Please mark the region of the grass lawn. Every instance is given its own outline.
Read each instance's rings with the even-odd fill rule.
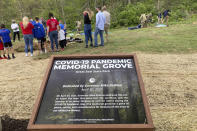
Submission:
[[[176,24],[166,28],[157,28],[153,27],[140,29],[136,30],[127,30],[127,28],[116,29],[110,30],[110,42],[106,43],[104,47],[93,48],[89,47],[90,48],[83,48],[85,47],[85,43],[73,43],[68,45],[63,52],[53,53],[54,55],[58,54],[61,55],[66,54],[64,55],[81,54],[105,54],[126,53],[138,52],[153,53],[193,53],[197,52],[197,25],[195,24]],[[48,53],[46,54],[37,56],[36,58],[39,59],[45,58],[49,57],[52,53]],[[80,37],[84,39],[84,35]],[[98,39],[100,39],[99,37],[98,35]],[[25,49],[20,49],[23,50]]]

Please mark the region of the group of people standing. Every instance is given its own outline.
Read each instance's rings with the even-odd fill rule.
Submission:
[[[53,13],[49,13],[49,18],[46,23],[46,29],[44,26],[43,21],[39,21],[41,20],[37,17],[36,16],[35,21],[30,21],[28,17],[24,17],[22,22],[20,24],[24,38],[25,44],[25,55],[28,56],[28,47],[30,46],[31,57],[32,55],[33,57],[33,38],[36,38],[38,41],[38,46],[41,54],[42,53],[44,52],[47,53],[47,50],[46,37],[49,37],[51,45],[51,50],[52,52],[57,51],[59,51],[59,43],[61,48],[63,51],[66,44],[66,34],[64,25],[61,23],[59,23],[53,15]],[[55,43],[55,48],[54,46]]]
[[[104,39],[103,34],[104,30],[106,34],[106,39],[108,42],[108,31],[110,24],[110,13],[106,11],[106,6],[104,6],[101,11],[101,7],[97,7],[96,10],[98,13],[96,14],[96,18],[94,38],[94,46],[93,44],[92,31],[91,22],[94,14],[93,11],[92,11],[88,8],[83,12],[84,18],[84,27],[85,37],[85,41],[86,45],[85,48],[88,48],[88,42],[90,39],[90,46],[93,47],[104,46]],[[97,38],[98,34],[100,35],[101,42],[98,46],[98,40]]]
[[[47,45],[46,41],[47,37],[49,37],[51,45],[51,50],[52,52],[57,51],[59,51],[59,44],[61,48],[61,50],[63,50],[67,43],[66,38],[66,24],[63,24],[61,20],[58,22],[56,18],[53,15],[53,13],[49,13],[49,19],[46,21],[42,18],[35,17],[35,20],[31,19],[30,20],[27,16],[23,17],[22,22],[18,25],[13,19],[12,23],[11,28],[13,31],[13,39],[14,43],[17,35],[18,37],[19,42],[20,40],[19,25],[22,31],[23,36],[25,44],[25,56],[28,56],[29,48],[30,50],[30,56],[33,56],[33,41],[35,37],[38,41],[38,47],[40,51],[40,53],[47,53]],[[93,47],[104,46],[104,39],[103,34],[105,30],[106,36],[106,41],[108,41],[108,31],[110,24],[110,13],[106,11],[106,6],[102,7],[104,8],[98,7],[96,9],[97,12],[96,17],[95,29],[94,38],[94,44],[93,46],[92,29],[92,19],[94,15],[93,11],[92,11],[88,8],[83,12],[84,20],[85,43],[85,48],[88,48],[88,41],[90,41],[90,46]],[[0,34],[0,59],[4,58],[9,60],[11,59],[10,54],[11,53],[12,54],[12,58],[15,58],[13,47],[11,39],[11,31],[8,29],[6,29],[4,24],[1,25]],[[102,43],[98,44],[98,40],[97,38],[98,34],[100,35],[101,42]],[[5,55],[5,50],[6,52],[7,56]]]
[[[160,13],[157,15],[158,23],[158,24],[162,24],[166,23],[167,26],[169,26],[168,23],[170,15],[170,10],[166,9],[168,10],[166,10],[162,13]],[[141,27],[144,28],[142,27],[147,27],[149,22],[150,24],[152,21],[152,13],[148,13],[150,14],[145,15],[147,14],[141,14],[140,19],[139,17]]]
[[[42,18],[40,19],[37,17],[35,17],[35,20],[29,18],[25,16],[20,23],[20,25],[22,32],[25,44],[25,56],[28,56],[29,48],[30,50],[30,55],[33,56],[33,42],[34,38],[36,38],[38,42],[38,47],[40,51],[40,53],[48,53],[47,48],[46,37],[49,37],[51,44],[51,50],[52,52],[57,51],[59,51],[59,43],[62,50],[63,50],[67,43],[66,38],[66,25],[61,22],[59,23],[53,15],[52,13],[49,13],[49,18],[46,23]],[[8,29],[6,29],[4,24],[2,24],[0,30],[0,59],[6,59],[11,60],[10,53],[12,54],[12,58],[15,58],[14,51],[11,39],[11,31]],[[19,26],[13,19],[12,23],[11,28],[13,31],[13,40],[15,43],[16,36],[17,34],[19,42],[20,40]],[[55,43],[55,48],[54,46]],[[6,55],[5,53],[6,50]]]
[[[163,13],[159,13],[157,17],[158,19],[158,24],[163,24],[165,21],[167,26],[168,26],[169,16],[170,18],[170,13],[171,11],[167,9],[167,11],[166,9]]]

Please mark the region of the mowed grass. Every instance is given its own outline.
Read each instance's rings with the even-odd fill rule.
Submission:
[[[197,52],[197,25],[188,24],[186,25],[174,25],[170,27],[166,28],[155,28],[155,27],[136,30],[131,31],[125,30],[121,31],[117,31],[112,34],[113,39],[111,41],[110,46],[112,46],[112,48],[116,48],[118,52],[127,53],[138,51],[152,53],[192,53]]]
[[[79,54],[77,55],[84,54],[114,54],[139,52],[152,53],[177,53],[175,54],[182,53],[196,53],[197,51],[197,25],[195,24],[177,24],[169,27],[164,28],[160,28],[152,27],[135,30],[127,30],[127,28],[125,28],[110,30],[110,40],[107,44],[106,42],[104,47],[92,48],[93,47],[85,48],[85,42],[83,43],[73,43],[68,45],[65,49],[65,51],[63,51],[56,53],[49,53],[37,56],[38,59],[47,58],[51,55],[68,55]],[[79,36],[84,39],[85,36]],[[97,39],[100,39],[99,35]]]

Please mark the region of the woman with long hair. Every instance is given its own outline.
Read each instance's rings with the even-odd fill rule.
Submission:
[[[30,22],[29,23],[29,18],[25,16],[20,24],[24,39],[25,43],[25,52],[26,54],[24,55],[28,56],[28,49],[29,45],[30,47],[31,56],[33,56],[33,33],[32,31],[34,28],[33,24]]]
[[[92,35],[91,26],[91,22],[92,18],[94,15],[93,10],[92,12],[89,8],[85,8],[87,9],[83,12],[84,18],[84,26],[85,38],[86,46],[84,47],[88,48],[88,41],[90,38],[91,43],[90,46],[93,47],[93,43],[92,42],[93,42]]]

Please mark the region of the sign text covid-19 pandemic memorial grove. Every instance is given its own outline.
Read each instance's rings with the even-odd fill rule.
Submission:
[[[146,96],[140,71],[138,64],[136,54],[130,55],[104,55],[82,56],[54,56],[52,57],[39,93],[32,116],[29,122],[28,129],[30,131],[42,130],[67,131],[133,131],[153,131],[154,128]]]

